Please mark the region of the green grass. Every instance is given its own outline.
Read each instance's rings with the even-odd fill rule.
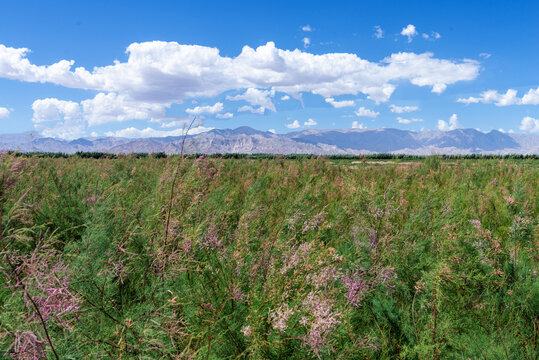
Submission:
[[[537,359],[539,300],[538,260],[539,162],[536,158],[467,159],[431,157],[387,161],[301,157],[247,158],[238,159],[148,156],[101,158],[74,156],[54,158],[2,156],[0,168],[3,178],[2,255],[0,281],[0,355],[24,358],[14,345],[25,331],[38,337],[24,349],[43,349],[49,358],[56,358],[44,332],[46,327],[55,351],[60,359],[122,358],[127,359],[394,359]],[[62,299],[76,305],[71,311],[54,310],[41,322],[28,298],[43,300],[60,285],[42,283],[62,277],[71,293]],[[57,275],[51,262],[69,266]]]

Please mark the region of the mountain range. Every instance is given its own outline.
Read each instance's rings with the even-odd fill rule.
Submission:
[[[441,154],[539,154],[539,135],[531,134],[515,134],[505,133],[495,130],[486,133],[473,129],[458,129],[450,131],[411,131],[387,128],[377,129],[307,130],[281,134],[257,130],[246,126],[235,129],[217,129],[186,137],[184,152],[189,153],[264,153],[287,154],[299,153],[310,154],[360,154],[383,153],[400,153],[420,155]],[[182,147],[182,137],[129,138],[107,137],[88,137],[71,140],[41,137],[35,131],[19,134],[0,135],[0,150],[16,150],[24,152],[52,152],[71,153],[80,152],[133,153],[150,153],[163,152],[168,154],[179,153]]]

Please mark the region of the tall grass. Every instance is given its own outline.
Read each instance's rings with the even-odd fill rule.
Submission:
[[[431,157],[412,162],[375,163],[324,158],[274,158],[238,159],[178,157],[60,158],[19,157],[3,154],[1,158],[2,230],[3,242],[0,282],[0,353],[6,358],[35,359],[57,356],[62,359],[100,358],[173,359],[355,359],[359,358],[450,359],[536,359],[537,355],[539,302],[538,257],[539,164],[536,159],[450,159]]]

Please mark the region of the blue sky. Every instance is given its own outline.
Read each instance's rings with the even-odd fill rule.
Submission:
[[[315,2],[311,1],[231,2],[203,1],[82,1],[1,1],[0,44],[0,134],[37,130],[47,136],[70,138],[110,135],[136,137],[180,134],[186,121],[195,116],[201,121],[197,131],[246,125],[262,130],[272,129],[279,133],[310,128],[350,128],[453,129],[458,127],[521,132],[539,132],[539,26],[537,22],[539,2],[535,1],[356,1]]]

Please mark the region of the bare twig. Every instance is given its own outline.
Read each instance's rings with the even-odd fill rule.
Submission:
[[[178,177],[179,169],[183,161],[184,155],[184,149],[185,141],[190,130],[192,126],[196,120],[196,117],[194,117],[183,135],[180,157],[175,170],[172,184],[170,193],[169,202],[167,208],[167,217],[165,231],[164,245],[166,248],[168,236],[170,223],[171,210],[173,204],[175,187]]]

